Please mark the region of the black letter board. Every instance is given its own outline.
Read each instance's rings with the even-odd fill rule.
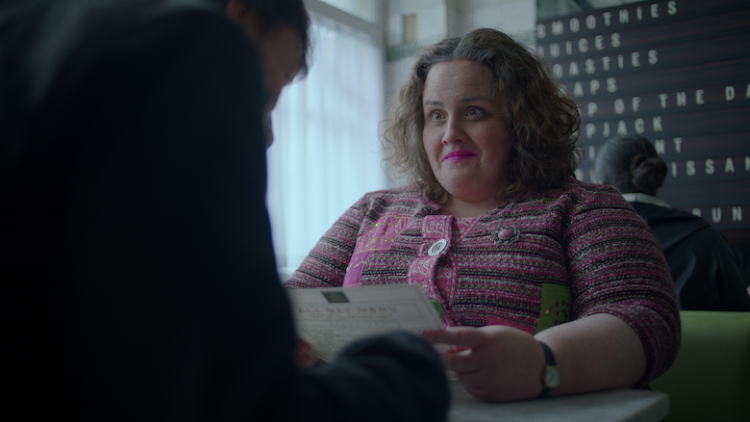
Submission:
[[[552,19],[538,21],[536,29],[537,54],[545,60],[579,105],[582,120],[579,143],[586,155],[577,172],[577,178],[590,183],[591,160],[604,140],[619,134],[637,134],[652,140],[670,171],[658,196],[677,208],[700,215],[726,234],[747,237],[750,227],[750,2],[733,0],[672,0],[641,2]]]

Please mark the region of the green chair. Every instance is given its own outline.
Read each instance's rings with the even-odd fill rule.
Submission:
[[[681,311],[682,331],[682,345],[675,363],[664,375],[650,383],[652,390],[668,393],[670,399],[670,410],[667,422],[699,421],[744,422],[750,421],[750,313],[738,312],[693,311]]]

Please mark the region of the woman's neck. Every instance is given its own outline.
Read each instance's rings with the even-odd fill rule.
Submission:
[[[497,206],[498,200],[493,197],[483,201],[471,202],[463,201],[455,197],[450,196],[447,202],[441,209],[439,213],[442,215],[451,215],[457,217],[475,217],[483,214]]]

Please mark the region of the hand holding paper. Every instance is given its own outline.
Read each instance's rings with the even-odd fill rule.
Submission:
[[[418,285],[393,284],[377,286],[354,288],[323,288],[288,290],[299,337],[310,345],[313,352],[324,360],[329,361],[343,348],[354,341],[364,337],[396,331],[409,332],[418,335],[425,331],[443,328],[443,323],[439,320],[433,306]]]

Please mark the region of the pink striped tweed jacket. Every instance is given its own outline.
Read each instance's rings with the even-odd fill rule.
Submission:
[[[563,188],[539,194],[524,200],[505,200],[486,213],[474,219],[458,219],[449,215],[440,215],[441,205],[426,198],[421,188],[409,187],[368,193],[344,213],[324,235],[285,285],[289,288],[327,287],[399,283],[418,283],[441,311],[445,326],[479,326],[503,324],[534,333],[551,326],[597,313],[610,313],[624,320],[638,333],[646,351],[648,367],[642,385],[666,371],[675,359],[680,343],[680,322],[674,287],[662,250],[646,224],[618,192],[605,186],[584,184],[572,179]]]

